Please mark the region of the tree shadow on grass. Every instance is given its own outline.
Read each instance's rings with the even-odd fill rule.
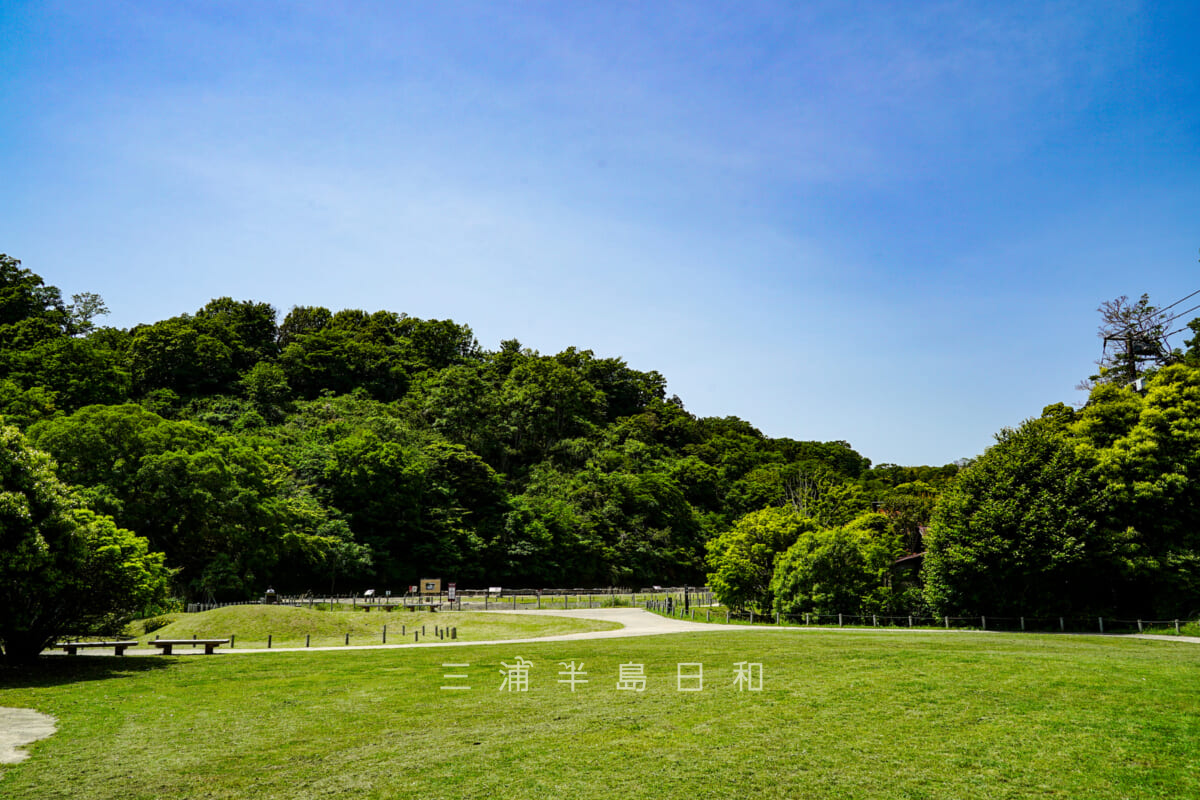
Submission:
[[[94,680],[106,680],[125,677],[134,677],[170,667],[175,660],[149,656],[57,656],[43,655],[29,663],[13,665],[0,661],[0,689],[48,687]]]

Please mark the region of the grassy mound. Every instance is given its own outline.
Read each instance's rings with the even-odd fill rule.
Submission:
[[[286,606],[246,605],[221,608],[199,613],[173,615],[173,622],[150,632],[141,632],[135,627],[130,630],[142,644],[156,639],[217,638],[234,637],[235,648],[265,647],[270,635],[272,647],[304,647],[307,639],[312,647],[345,645],[347,634],[351,645],[381,644],[386,625],[389,645],[414,640],[414,634],[424,628],[420,641],[431,641],[439,629],[455,627],[459,641],[480,641],[526,638],[620,628],[618,623],[547,616],[494,614],[479,612],[403,612],[326,611]]]

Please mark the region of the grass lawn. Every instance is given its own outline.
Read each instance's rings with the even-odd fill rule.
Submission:
[[[688,798],[1200,798],[1200,645],[1083,636],[785,631],[747,630],[610,640],[446,648],[198,657],[45,658],[34,668],[0,670],[0,705],[34,708],[58,717],[58,733],[27,748],[33,756],[0,776],[0,797],[53,798]],[[502,664],[531,660],[527,693],[501,692]],[[733,679],[737,662],[762,663],[762,691],[739,691]],[[703,663],[703,691],[677,691],[678,664]],[[642,664],[647,686],[641,693],[616,689],[622,664]],[[572,660],[588,673],[573,693],[560,674]]]
[[[200,613],[170,615],[171,623],[147,633],[135,624],[130,634],[144,645],[158,636],[164,639],[191,638],[228,638],[233,634],[235,648],[264,648],[270,634],[272,647],[304,647],[307,635],[311,647],[344,646],[348,633],[350,645],[380,644],[383,640],[383,629],[386,624],[389,645],[414,641],[414,633],[425,629],[419,641],[435,641],[435,627],[455,627],[458,641],[483,641],[516,638],[525,638],[621,628],[618,623],[552,616],[504,615],[470,612],[438,612],[326,611],[284,606],[246,605],[221,608]]]

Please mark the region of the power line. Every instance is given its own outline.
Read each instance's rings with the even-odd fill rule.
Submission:
[[[1200,294],[1200,290],[1195,291],[1190,294],[1159,310],[1160,313],[1164,312],[1186,300],[1196,295],[1196,294]],[[1186,313],[1185,311],[1180,313]]]
[[[1200,309],[1200,305],[1198,305],[1179,313],[1168,319],[1163,321],[1161,324],[1165,326],[1177,319],[1190,312],[1195,310]]]

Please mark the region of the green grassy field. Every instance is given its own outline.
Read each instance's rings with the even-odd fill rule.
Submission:
[[[551,616],[504,615],[470,612],[437,612],[325,611],[279,606],[247,605],[221,608],[195,614],[168,615],[169,624],[146,632],[144,624],[134,624],[129,633],[144,645],[158,636],[165,639],[186,638],[228,638],[234,634],[234,646],[241,649],[266,647],[269,634],[274,648],[305,647],[307,635],[311,647],[343,646],[349,633],[351,646],[383,643],[383,627],[387,626],[388,644],[414,642],[414,633],[425,629],[420,641],[434,641],[437,627],[455,627],[458,641],[484,641],[514,638],[526,638],[620,628],[618,623]]]
[[[772,631],[747,630],[610,640],[444,648],[201,657],[45,658],[37,668],[0,671],[0,705],[33,708],[58,717],[58,733],[29,747],[32,758],[3,772],[0,795],[6,798],[529,798],[730,798],[1179,798],[1200,796],[1200,648],[1189,644],[1080,636]],[[532,662],[528,693],[500,692],[504,667],[520,656]],[[762,691],[739,691],[733,677],[737,662],[762,663]],[[703,691],[678,692],[677,671],[682,662],[703,663]],[[641,664],[647,683],[642,693],[616,689],[622,664]],[[559,674],[572,660],[588,674],[573,693]]]

